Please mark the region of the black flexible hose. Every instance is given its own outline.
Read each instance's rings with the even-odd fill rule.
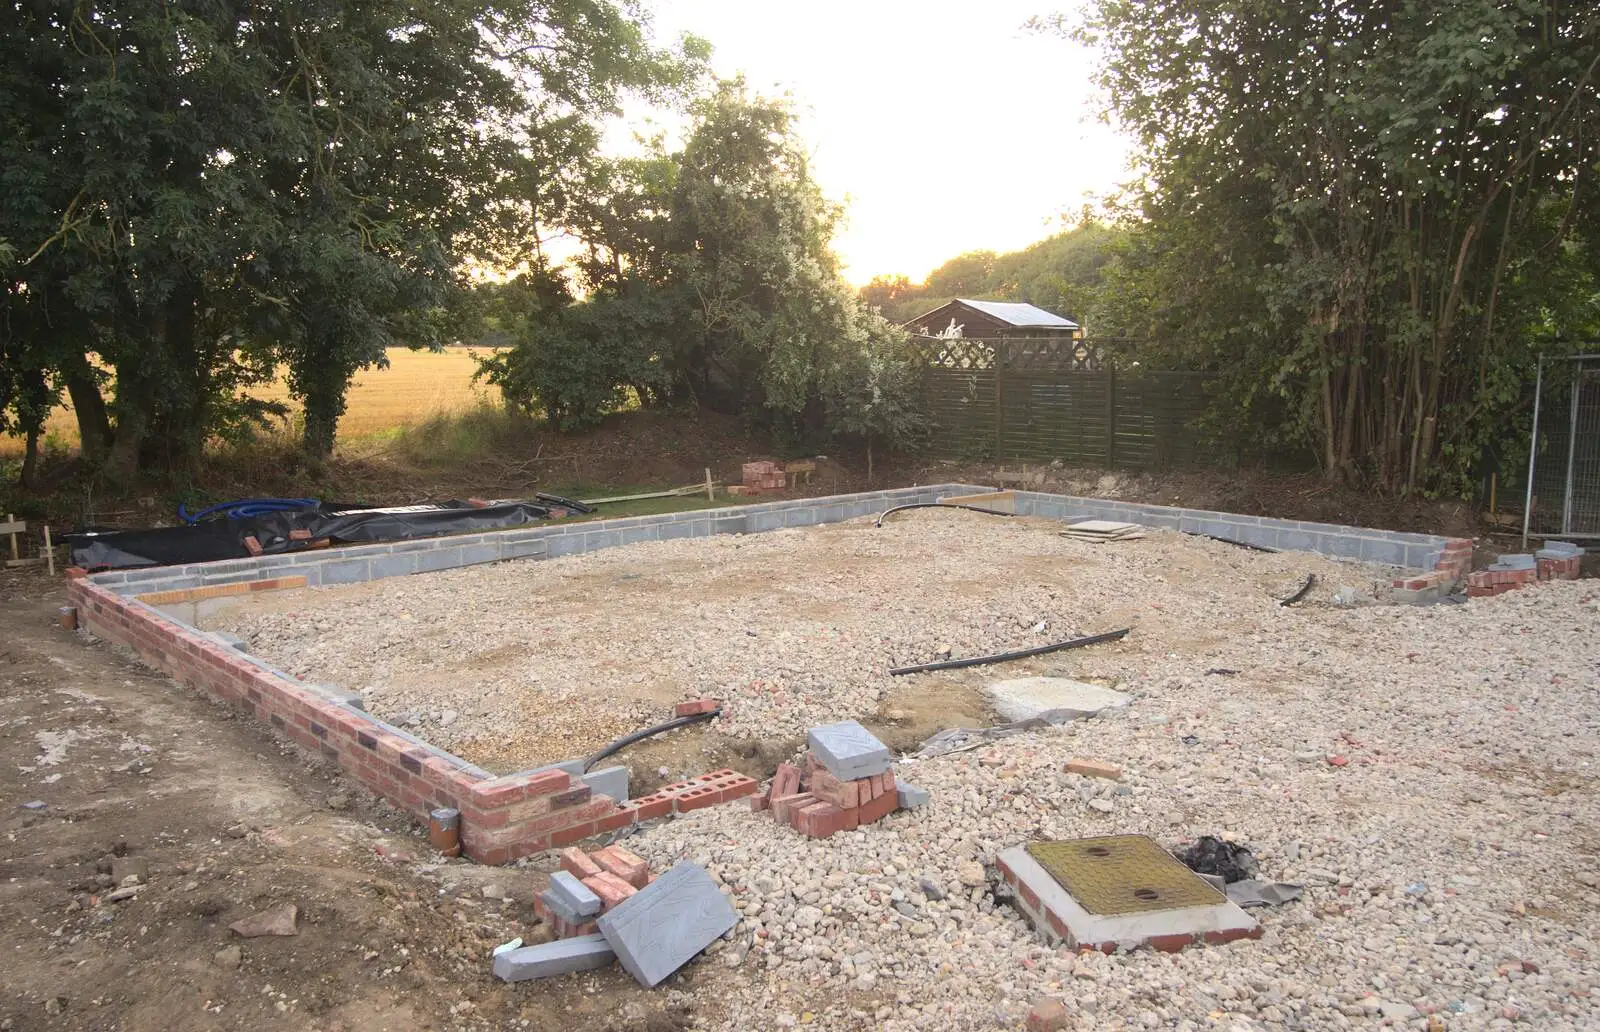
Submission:
[[[1312,573],[1307,576],[1305,583],[1292,595],[1279,601],[1279,605],[1287,607],[1304,599],[1317,582],[1316,574]]]
[[[645,738],[696,723],[706,721],[720,715],[721,711],[720,707],[712,711],[684,716],[630,734],[612,742],[594,754],[585,759],[583,769],[586,773],[596,763]]]
[[[1019,650],[986,656],[938,662],[891,669],[888,674],[894,676],[991,664],[1023,658],[1120,639],[1129,634],[1131,627],[1120,630]]]
[[[1008,512],[959,503],[948,503],[933,502],[929,503],[910,503],[890,508],[878,516],[874,526],[881,527],[885,518],[894,513],[913,509],[930,508],[963,509],[986,514],[1009,517],[1017,516],[1015,512]]]
[[[1189,531],[1179,531],[1189,536],[1198,536],[1248,550],[1276,554],[1282,550],[1269,546],[1258,545],[1240,540],[1204,533]]]

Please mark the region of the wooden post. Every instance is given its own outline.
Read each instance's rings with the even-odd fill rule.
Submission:
[[[52,541],[50,527],[47,521],[44,526],[43,530],[44,544],[48,575],[53,578],[54,574],[54,548]]]
[[[705,472],[705,484],[708,500],[715,500],[714,485],[710,469],[706,467]]]
[[[9,534],[10,542],[11,557],[13,561],[19,559],[19,550],[16,532],[14,530]],[[16,523],[14,514],[7,513],[7,524]]]
[[[1004,426],[1004,384],[1002,371],[1006,361],[1007,343],[1003,337],[994,347],[995,435],[995,458],[997,462],[1003,459]]]
[[[1106,464],[1108,468],[1115,468],[1116,418],[1116,394],[1117,388],[1115,371],[1114,367],[1108,366],[1107,371],[1106,434]]]

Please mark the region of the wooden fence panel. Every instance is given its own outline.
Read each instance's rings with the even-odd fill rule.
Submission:
[[[925,400],[935,427],[930,444],[933,453],[947,457],[1046,462],[1058,459],[1067,463],[1133,469],[1158,469],[1215,464],[1224,455],[1196,429],[1209,407],[1211,374],[1174,371],[1118,372],[1099,362],[1092,345],[1043,350],[1037,341],[940,340],[926,344]]]

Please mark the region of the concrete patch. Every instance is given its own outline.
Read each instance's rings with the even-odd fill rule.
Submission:
[[[1130,695],[1110,689],[1066,678],[1037,676],[992,682],[984,687],[1001,717],[1008,722],[1032,719],[1053,710],[1070,710],[1092,715],[1109,708],[1125,707],[1132,702]]]
[[[694,863],[680,863],[597,919],[599,930],[624,968],[646,987],[653,987],[667,978],[736,924],[738,918],[729,902],[706,871]]]

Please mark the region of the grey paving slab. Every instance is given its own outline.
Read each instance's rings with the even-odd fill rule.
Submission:
[[[733,927],[739,919],[727,899],[704,869],[693,863],[680,863],[597,919],[599,930],[625,969],[647,988],[659,984]]]
[[[857,721],[848,720],[839,723],[813,728],[808,733],[808,744],[815,757],[835,776],[845,781],[880,774],[890,769],[891,762],[888,748]]]
[[[599,913],[602,908],[602,901],[591,889],[567,871],[555,871],[551,876],[550,892],[572,916],[569,920],[591,916]]]
[[[916,785],[896,780],[897,806],[902,809],[909,809],[926,805],[931,799],[931,793],[927,790]]]
[[[596,934],[563,939],[508,951],[493,958],[493,972],[497,978],[510,982],[549,977],[607,966],[616,959],[616,955],[603,936]]]

